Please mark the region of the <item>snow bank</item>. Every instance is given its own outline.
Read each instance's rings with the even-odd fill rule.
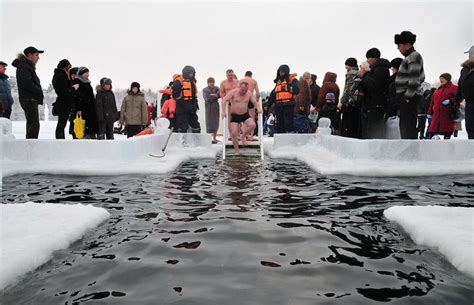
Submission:
[[[444,255],[457,269],[466,273],[474,277],[474,208],[453,207],[431,206],[394,206],[383,212],[386,218],[397,223],[408,233],[415,243],[436,249]]]
[[[325,175],[333,175],[344,174],[358,176],[425,176],[455,174],[474,174],[474,141],[464,140],[432,141],[402,140],[360,140],[329,135],[315,134],[276,134],[273,148],[269,153],[270,157],[277,158],[297,159],[306,163],[315,170]]]
[[[2,171],[3,177],[18,174],[33,174],[37,173],[83,175],[110,175],[133,174],[157,174],[172,171],[182,163],[191,159],[210,158],[215,158],[217,152],[211,148],[211,140],[209,135],[189,134],[173,134],[166,151],[166,156],[160,159],[149,156],[150,153],[160,153],[168,135],[153,135],[137,137],[122,141],[76,140],[50,140],[46,139],[32,140],[28,139],[16,140],[2,140],[0,152]]]
[[[105,209],[86,205],[40,204],[29,202],[25,204],[10,204],[0,205],[0,218],[1,222],[0,231],[0,290],[18,281],[22,275],[35,269],[49,260],[54,251],[67,248],[70,244],[79,239],[88,231],[96,227],[111,216]]]

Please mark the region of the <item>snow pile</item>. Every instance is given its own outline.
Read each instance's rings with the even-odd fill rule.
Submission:
[[[384,216],[388,219],[397,223],[408,233],[415,243],[436,249],[446,257],[457,269],[466,273],[474,277],[474,208],[431,206],[395,206],[384,211]]]
[[[0,218],[1,222],[0,231],[0,290],[18,281],[22,275],[39,267],[50,259],[54,251],[67,248],[70,244],[79,239],[88,231],[96,227],[111,216],[105,209],[86,205],[40,204],[29,202],[25,204],[8,204],[0,205]]]
[[[269,153],[270,157],[278,158],[297,159],[306,163],[315,170],[325,175],[333,175],[344,174],[358,176],[424,176],[454,174],[474,174],[474,141],[464,140],[435,141],[401,140],[361,140],[321,134],[276,134],[274,142],[274,147]]]

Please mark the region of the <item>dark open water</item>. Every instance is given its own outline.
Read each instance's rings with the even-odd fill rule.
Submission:
[[[170,174],[151,176],[98,177],[79,177],[42,175],[9,177],[3,180],[3,203],[23,203],[27,201],[74,204],[79,202],[105,208],[113,215],[108,221],[65,250],[56,252],[52,260],[27,276],[21,283],[4,291],[1,300],[2,304],[229,304],[441,304],[472,305],[474,298],[474,284],[472,279],[456,270],[437,252],[415,244],[395,225],[384,220],[383,210],[393,205],[415,205],[436,204],[474,207],[474,178],[465,176],[414,178],[395,178],[323,177],[299,162],[276,160],[261,162],[255,158],[231,157],[223,164],[216,160],[187,162]]]

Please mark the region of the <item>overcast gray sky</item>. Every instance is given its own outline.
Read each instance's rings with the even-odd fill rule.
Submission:
[[[417,34],[416,47],[424,57],[427,80],[433,82],[440,73],[449,72],[457,79],[461,62],[467,57],[464,53],[473,43],[473,0],[416,2],[410,1],[309,1],[211,2],[189,1],[157,2],[113,1],[91,2],[66,0],[53,2],[0,0],[0,60],[10,63],[29,44],[45,50],[38,64],[38,73],[44,88],[49,84],[58,61],[66,57],[74,66],[85,65],[90,69],[93,83],[105,76],[112,78],[115,87],[126,88],[133,81],[139,81],[142,86],[158,90],[170,81],[171,76],[188,63],[197,69],[198,88],[203,89],[208,76],[214,76],[218,82],[224,79],[226,68],[233,68],[240,79],[246,70],[252,70],[262,89],[271,90],[278,65],[285,63],[300,76],[305,70],[317,74],[319,84],[325,72],[332,71],[338,73],[338,83],[343,84],[345,58],[353,56],[360,61],[365,59],[365,52],[372,47],[378,47],[388,60],[400,56],[393,41],[393,35],[407,29]],[[9,65],[7,74],[14,75],[15,69]]]

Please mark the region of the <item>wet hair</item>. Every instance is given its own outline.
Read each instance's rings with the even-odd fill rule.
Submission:
[[[252,75],[253,75],[251,71],[246,71],[245,73],[245,77],[252,77]]]
[[[232,68],[231,70],[230,68],[226,70],[226,74],[229,73],[233,73],[234,72]]]
[[[247,81],[243,80],[244,81],[241,81],[239,86],[242,86],[240,85],[245,84],[247,87],[249,85]]]

